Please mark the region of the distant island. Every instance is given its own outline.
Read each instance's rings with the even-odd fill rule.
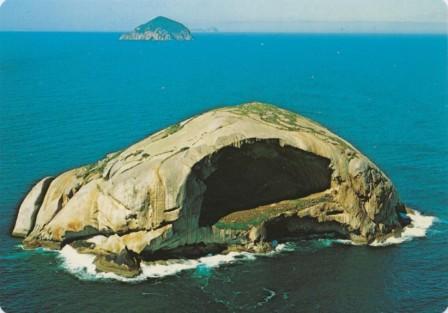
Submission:
[[[150,21],[135,28],[132,32],[126,33],[120,36],[120,40],[152,40],[156,41],[179,40],[191,40],[192,36],[190,31],[187,27],[180,23],[171,19],[161,16],[151,19]]]

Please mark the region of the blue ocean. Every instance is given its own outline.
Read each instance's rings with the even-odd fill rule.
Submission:
[[[327,312],[443,312],[448,306],[448,39],[445,35],[197,34],[192,42],[119,42],[117,33],[26,33],[2,32],[0,36],[0,306],[6,313],[35,312]],[[403,202],[422,213],[420,224],[403,243],[381,247],[360,246],[324,239],[290,242],[274,253],[264,255],[214,256],[149,269],[146,279],[128,282],[86,275],[90,261],[47,250],[22,250],[19,239],[10,237],[10,227],[23,196],[38,179],[95,161],[112,151],[119,150],[161,129],[191,116],[220,106],[238,104],[251,101],[260,101],[274,104],[316,120],[352,143],[385,171],[395,184]]]

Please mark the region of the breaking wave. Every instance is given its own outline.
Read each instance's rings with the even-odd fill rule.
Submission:
[[[428,230],[433,224],[438,219],[433,216],[427,216],[423,215],[419,212],[414,210],[413,213],[406,214],[411,220],[410,224],[403,228],[403,230],[399,236],[394,237],[392,236],[383,241],[377,240],[373,241],[369,246],[377,247],[381,247],[399,244],[417,238],[425,237]],[[340,239],[335,241],[338,243],[350,245],[362,245],[349,240]]]
[[[257,256],[262,255],[248,252],[231,252],[227,254],[220,254],[207,256],[192,260],[188,259],[176,259],[163,261],[149,262],[141,262],[142,273],[138,276],[133,278],[126,278],[110,272],[97,272],[94,263],[95,256],[90,254],[82,254],[68,244],[59,253],[58,258],[62,261],[62,265],[64,269],[73,274],[80,279],[85,280],[117,280],[125,282],[137,282],[145,280],[149,278],[158,278],[177,274],[183,271],[196,269],[200,273],[206,273],[210,269],[218,267],[225,264],[229,264],[238,262],[255,260]],[[270,255],[278,253],[282,251],[292,251],[291,247],[287,244],[278,244],[275,250],[263,255]]]
[[[373,246],[386,246],[398,244],[411,240],[415,238],[425,237],[428,230],[438,218],[431,216],[426,216],[417,211],[413,211],[413,213],[408,213],[407,216],[411,219],[411,223],[407,226],[405,226],[399,237],[390,237],[383,241],[378,241],[376,240],[369,245]]]
[[[208,275],[210,269],[218,267],[222,265],[245,261],[251,261],[260,256],[273,256],[283,252],[289,252],[303,250],[303,246],[294,242],[279,243],[273,251],[266,253],[232,252],[225,254],[210,255],[196,259],[176,259],[163,261],[147,262],[141,262],[142,273],[138,276],[133,278],[126,278],[110,272],[98,272],[94,263],[95,256],[93,255],[80,253],[69,245],[67,245],[59,252],[58,257],[62,262],[62,267],[80,279],[85,280],[116,280],[126,282],[138,282],[152,278],[159,278],[177,274],[183,271],[190,270],[195,270],[200,275]],[[436,218],[432,216],[425,216],[415,210],[414,213],[406,214],[411,220],[410,225],[406,226],[399,237],[392,237],[381,242],[375,241],[370,244],[372,246],[386,246],[403,243],[417,237],[425,237],[428,229],[432,226]],[[331,247],[334,243],[355,245],[357,244],[349,240],[331,239],[319,239],[315,240],[307,241],[306,249],[317,249]]]

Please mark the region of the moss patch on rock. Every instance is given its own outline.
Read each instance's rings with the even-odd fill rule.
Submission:
[[[253,226],[259,225],[277,216],[289,211],[297,212],[303,209],[311,207],[320,203],[332,202],[332,197],[327,194],[323,195],[314,195],[304,198],[280,201],[281,202],[261,206],[251,209],[234,212],[220,219],[214,226],[221,229],[246,230],[250,229]]]

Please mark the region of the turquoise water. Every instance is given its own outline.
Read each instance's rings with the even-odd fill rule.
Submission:
[[[0,305],[5,312],[353,312],[442,312],[448,305],[448,119],[447,36],[350,35],[201,35],[191,42],[150,43],[146,42],[119,42],[116,34],[76,33],[0,33]],[[68,272],[57,253],[45,251],[24,251],[18,247],[20,241],[9,236],[9,227],[13,221],[16,207],[25,193],[38,178],[97,160],[109,152],[123,148],[157,130],[190,116],[218,106],[235,104],[253,100],[264,101],[279,105],[316,120],[351,142],[371,158],[393,179],[404,202],[427,215],[436,216],[437,220],[424,237],[389,247],[357,247],[318,240],[294,243],[289,251],[211,268],[202,266],[173,275],[132,284],[115,281],[85,281]]]

